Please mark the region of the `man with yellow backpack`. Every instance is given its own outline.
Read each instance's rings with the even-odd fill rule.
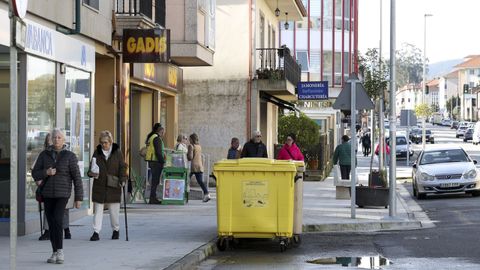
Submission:
[[[164,148],[163,137],[165,133],[165,129],[161,125],[160,123],[156,123],[153,127],[151,132],[148,135],[146,141],[147,148],[146,151],[145,160],[148,161],[149,167],[151,170],[152,179],[151,180],[151,184],[149,204],[159,204],[162,202],[156,198],[156,191],[159,184],[166,157]]]

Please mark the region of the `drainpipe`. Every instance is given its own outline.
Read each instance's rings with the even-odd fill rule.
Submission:
[[[249,10],[248,8],[249,16],[249,71],[247,87],[247,100],[246,125],[247,125],[246,129],[246,133],[247,142],[250,137],[252,132],[251,127],[252,123],[251,119],[252,111],[252,85],[254,76],[253,72],[254,72],[255,47],[254,49],[255,42],[256,28],[256,18],[252,18],[254,16],[256,17],[256,12],[254,12],[256,9],[256,0],[249,0],[248,2]]]
[[[81,0],[75,0],[75,20],[74,25],[75,23],[75,28],[73,29],[69,28],[59,25],[56,28],[56,30],[64,34],[69,35],[79,34],[81,29]]]

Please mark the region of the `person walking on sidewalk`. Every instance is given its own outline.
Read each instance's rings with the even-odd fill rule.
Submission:
[[[69,208],[66,208],[64,211],[63,223],[64,235],[64,239],[71,239],[71,233],[69,227]],[[46,240],[50,240],[50,234],[47,220],[45,211],[43,211],[43,218],[44,230],[38,240],[41,241]],[[44,150],[48,149],[48,147],[52,146],[51,134],[47,132],[44,143]],[[41,181],[36,181],[37,184],[40,184]]]
[[[295,134],[291,133],[286,137],[286,141],[282,148],[280,150],[278,154],[277,159],[282,160],[294,160],[303,161],[304,157],[299,148],[296,144],[296,138]]]
[[[253,132],[251,140],[246,143],[245,144],[242,150],[241,156],[242,158],[253,157],[268,158],[267,150],[265,145],[261,140],[262,136],[261,132],[257,130]]]
[[[241,154],[241,152],[239,148],[240,144],[240,142],[238,138],[234,137],[231,140],[231,146],[228,151],[227,155],[227,159],[239,159]]]
[[[371,151],[371,141],[370,134],[371,133],[367,132],[363,135],[362,139],[362,143],[363,153],[365,157],[369,155]]]
[[[41,152],[32,171],[32,176],[35,181],[42,181],[43,186],[42,193],[44,200],[46,215],[50,230],[50,240],[53,252],[47,262],[60,264],[64,263],[63,242],[63,219],[66,206],[72,190],[72,184],[74,187],[74,207],[80,208],[83,197],[83,185],[78,164],[78,160],[75,154],[67,149],[65,142],[65,134],[59,129],[54,129],[51,133],[53,145]]]
[[[88,175],[94,178],[92,192],[92,200],[94,205],[93,228],[94,232],[89,241],[98,241],[100,232],[102,228],[104,205],[108,205],[111,227],[113,231],[111,239],[119,239],[119,217],[122,187],[125,185],[127,178],[126,170],[128,169],[119,146],[113,142],[113,137],[110,131],[101,131],[99,138],[99,143],[93,155]]]
[[[160,123],[156,123],[153,127],[151,132],[147,137],[146,143],[147,147],[147,151],[145,159],[148,163],[152,173],[150,196],[149,204],[159,204],[162,202],[156,198],[157,188],[160,182],[160,178],[162,173],[165,162],[165,153],[163,139],[164,134],[165,130]]]
[[[391,164],[390,163],[390,148],[387,142],[384,143],[383,151],[384,157],[385,155],[387,165]],[[380,148],[380,144],[377,144],[375,152],[375,155],[379,155]]]
[[[341,179],[349,179],[351,168],[351,145],[349,141],[350,139],[347,135],[343,135],[342,138],[342,144],[338,145],[335,149],[333,159],[333,164],[335,165],[338,163],[340,167]]]
[[[186,136],[182,134],[179,134],[177,137],[177,142],[174,149],[176,150],[174,151],[178,151],[183,153],[187,153],[188,151],[187,144],[187,140],[188,140]]]
[[[211,198],[209,194],[208,188],[203,181],[203,172],[202,149],[199,143],[199,139],[197,134],[193,133],[189,137],[190,144],[188,146],[187,158],[191,163],[191,168],[190,179],[194,174],[198,184],[199,184],[203,192],[203,202],[208,202]]]

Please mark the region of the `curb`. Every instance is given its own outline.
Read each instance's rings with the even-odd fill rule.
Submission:
[[[165,270],[185,270],[192,269],[201,262],[208,258],[208,257],[213,255],[217,252],[216,243],[216,239],[214,239],[194,250],[193,251],[164,269]]]
[[[303,226],[303,232],[375,232],[379,231],[402,230],[413,230],[422,228],[422,223],[419,221],[401,221],[397,222],[393,221],[379,221],[381,222],[360,223],[338,224],[320,224],[316,225],[312,224],[308,224]]]

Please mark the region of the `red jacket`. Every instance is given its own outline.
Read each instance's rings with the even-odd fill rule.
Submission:
[[[386,144],[385,143],[384,148],[386,148],[386,152],[388,154],[390,154],[390,148],[388,144]],[[375,151],[375,154],[378,155],[379,153],[379,147],[380,147],[378,143]],[[385,152],[385,151],[383,152],[384,154]]]
[[[279,152],[278,156],[277,157],[278,160],[299,160],[303,161],[304,159],[304,157],[297,145],[294,143],[293,142],[292,146],[288,146],[288,144],[284,144],[284,145]]]

